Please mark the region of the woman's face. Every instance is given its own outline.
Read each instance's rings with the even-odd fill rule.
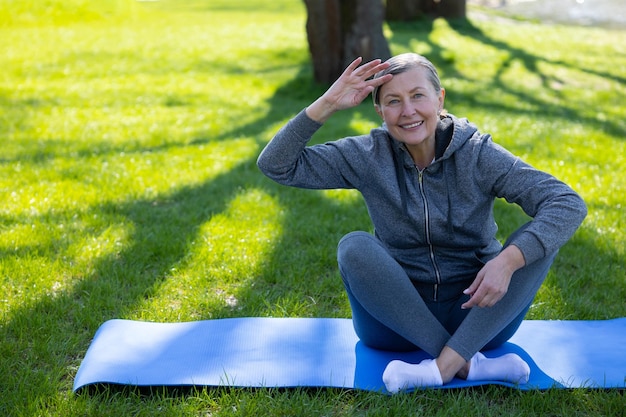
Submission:
[[[425,146],[434,145],[435,132],[439,118],[439,114],[443,107],[445,92],[443,88],[439,93],[428,79],[426,69],[418,67],[396,75],[390,81],[381,86],[379,93],[380,100],[376,110],[386,123],[389,133],[397,140],[404,143],[410,148],[421,148]]]

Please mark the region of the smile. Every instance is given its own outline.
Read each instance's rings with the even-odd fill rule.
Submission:
[[[406,129],[410,129],[415,128],[422,125],[425,122],[421,121],[420,122],[416,122],[411,124],[404,125],[400,125],[401,128]]]

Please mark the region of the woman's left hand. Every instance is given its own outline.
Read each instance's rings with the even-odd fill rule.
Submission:
[[[478,273],[474,281],[463,293],[470,295],[470,300],[463,304],[461,308],[466,309],[474,307],[491,307],[501,300],[507,292],[513,273],[518,269],[525,265],[525,261],[520,249],[513,245],[510,245],[501,252],[498,256],[487,262],[484,266]]]

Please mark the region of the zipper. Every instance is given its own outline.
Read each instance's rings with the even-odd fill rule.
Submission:
[[[439,269],[435,258],[434,249],[431,241],[430,230],[430,223],[428,202],[424,191],[423,176],[423,170],[421,170],[415,166],[418,171],[418,181],[420,193],[422,197],[424,204],[425,232],[426,241],[428,245],[429,249],[429,256],[434,269],[436,282],[433,289],[433,301],[438,301],[438,288],[441,281],[441,274]]]

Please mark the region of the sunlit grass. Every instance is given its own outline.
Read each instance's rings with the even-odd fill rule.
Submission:
[[[619,393],[586,391],[523,393],[493,387],[478,391],[424,392],[391,398],[365,393],[329,390],[257,391],[218,389],[172,397],[168,392],[144,398],[128,392],[76,397],[71,392],[73,378],[95,329],[108,318],[125,318],[167,322],[243,316],[310,317],[349,317],[350,311],[336,267],[335,248],[340,236],[354,229],[372,230],[363,201],[353,190],[307,191],[278,186],[265,179],[255,167],[256,156],[276,130],[324,90],[313,82],[306,41],[304,4],[299,1],[159,1],[0,1],[0,251],[0,373],[10,376],[1,387],[0,414],[15,416],[64,415],[410,415],[569,414],[615,415],[623,401]],[[587,201],[590,211],[582,227],[561,252],[529,315],[535,319],[602,319],[624,316],[625,283],[626,127],[626,34],[622,31],[546,26],[473,13],[469,22],[426,21],[388,24],[386,30],[393,52],[412,50],[428,55],[440,69],[450,112],[469,118],[494,139],[539,168],[552,172],[572,185]],[[380,123],[369,101],[358,108],[337,116],[320,130],[315,142],[366,132]],[[526,219],[522,212],[499,201],[496,207],[502,240]]]

